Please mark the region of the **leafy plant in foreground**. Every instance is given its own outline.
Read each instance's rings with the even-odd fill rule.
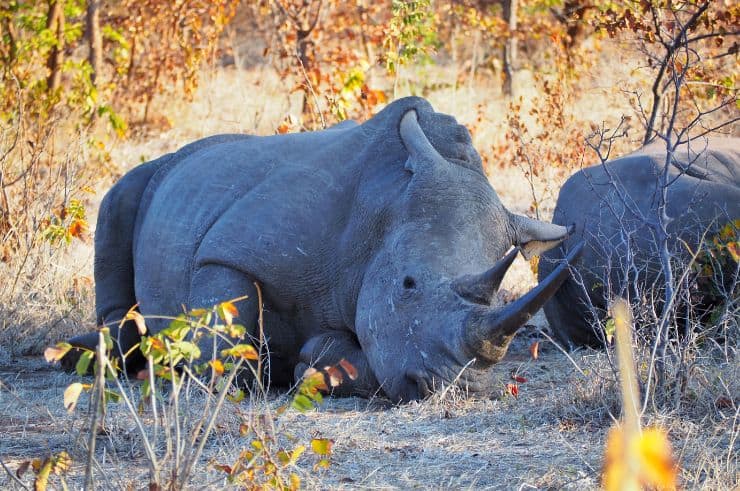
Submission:
[[[77,374],[85,374],[94,360],[95,383],[73,383],[65,390],[64,403],[69,412],[74,411],[81,393],[88,392],[91,398],[91,418],[88,451],[87,482],[92,483],[95,435],[105,423],[107,402],[122,402],[136,427],[149,464],[149,489],[180,488],[187,486],[216,428],[225,425],[224,406],[229,405],[228,414],[238,415],[240,436],[251,438],[248,447],[241,450],[235,462],[229,465],[212,462],[211,468],[223,472],[230,483],[252,488],[296,489],[300,484],[300,476],[293,470],[306,449],[281,427],[279,417],[290,407],[306,412],[322,401],[321,390],[328,391],[324,372],[313,370],[307,373],[290,402],[272,412],[266,404],[257,417],[241,410],[238,404],[248,396],[253,404],[266,396],[261,380],[260,349],[245,341],[247,328],[232,321],[239,315],[235,304],[246,296],[206,309],[193,309],[172,319],[168,327],[153,335],[147,335],[146,319],[133,308],[121,322],[132,321],[142,336],[140,344],[131,349],[139,349],[148,361],[148,369],[136,374],[141,383],[128,380],[118,361],[110,357],[113,341],[107,328],[101,329],[97,352],[84,351],[76,365]],[[331,440],[316,438],[310,442],[311,451],[318,456],[316,468],[329,467]],[[44,352],[48,361],[58,361],[73,348],[67,343],[60,343]],[[252,375],[243,378],[257,381],[253,388],[235,386],[245,373]],[[333,387],[336,381],[330,374],[338,367],[325,367],[326,374]],[[352,367],[342,359],[342,367]],[[344,368],[350,376],[354,371]],[[280,443],[287,439],[291,445]]]

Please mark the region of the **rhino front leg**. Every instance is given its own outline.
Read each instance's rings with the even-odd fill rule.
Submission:
[[[380,388],[376,378],[370,367],[365,354],[362,350],[354,334],[347,332],[336,331],[329,333],[325,333],[309,339],[304,345],[300,352],[299,361],[295,368],[295,380],[299,381],[307,368],[312,367],[319,369],[337,364],[340,360],[344,359],[353,365],[357,373],[356,379],[352,380],[346,376],[340,385],[332,389],[334,394],[340,396],[349,396],[358,395],[364,397],[371,397],[379,392]]]
[[[218,264],[207,263],[198,266],[192,274],[188,304],[188,308],[210,308],[222,302],[245,296],[249,297],[235,304],[239,313],[233,320],[234,323],[244,325],[247,330],[247,336],[245,340],[232,340],[237,342],[256,343],[253,338],[257,335],[258,299],[257,291],[252,278],[243,272],[230,267]],[[204,336],[199,343],[203,359],[209,359],[221,349],[226,348],[226,342],[222,340],[214,343],[212,336]],[[245,369],[240,376],[240,385],[249,386],[254,378],[251,370]]]

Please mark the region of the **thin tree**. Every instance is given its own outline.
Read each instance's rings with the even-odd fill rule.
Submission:
[[[516,38],[518,0],[503,0],[503,17],[507,24],[508,30],[508,34],[503,46],[502,54],[503,66],[503,93],[507,96],[513,96],[513,66],[516,62],[517,56],[517,36]]]
[[[92,70],[91,75],[91,81],[95,87],[99,86],[100,80],[102,75],[101,71],[102,67],[102,39],[100,27],[100,0],[88,0],[86,16],[86,30],[89,49],[88,60]]]
[[[55,33],[55,42],[47,61],[47,66],[49,73],[47,80],[47,87],[48,91],[53,92],[59,88],[61,81],[61,71],[64,59],[64,31],[65,21],[63,0],[49,0],[49,8],[45,27]]]

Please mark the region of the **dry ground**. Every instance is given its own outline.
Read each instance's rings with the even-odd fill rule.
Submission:
[[[543,339],[538,360],[531,360],[528,347],[537,335],[532,327],[520,333],[508,356],[492,372],[492,393],[488,396],[468,396],[458,388],[423,402],[394,406],[380,398],[373,400],[353,398],[327,400],[318,410],[305,414],[289,411],[278,420],[284,429],[305,446],[314,437],[334,439],[332,466],[323,472],[311,470],[315,460],[306,454],[296,469],[308,489],[409,489],[413,488],[478,489],[593,489],[598,486],[604,440],[619,405],[603,354],[584,350],[571,355],[586,374],[581,376],[567,357]],[[65,481],[73,488],[83,484],[87,417],[86,402],[70,415],[62,407],[62,392],[76,377],[61,373],[38,358],[5,359],[0,365],[1,459],[13,471],[22,461],[67,449],[75,462]],[[730,489],[738,485],[737,416],[730,409],[700,418],[671,415],[652,421],[667,428],[682,469],[683,482],[689,489]],[[109,406],[108,432],[97,439],[98,483],[102,489],[141,489],[148,482],[144,453],[132,421],[122,404]],[[255,403],[227,404],[217,430],[207,446],[203,462],[232,463],[241,450],[250,446],[251,438],[239,437],[238,428],[246,415],[263,412],[266,406],[260,398]],[[193,486],[218,489],[226,484],[222,475],[203,464],[193,479]],[[505,384],[513,382],[512,373],[527,379],[519,385],[518,399],[506,393]],[[272,394],[267,405],[273,409],[285,401],[285,395]],[[8,476],[1,476],[0,488],[15,486]],[[737,366],[727,374],[738,377]],[[534,322],[541,325],[545,320],[539,315]],[[198,400],[188,409],[197,411]]]
[[[494,368],[490,396],[469,397],[456,388],[425,402],[394,406],[380,399],[332,399],[310,414],[286,413],[280,422],[303,445],[318,436],[335,440],[331,468],[314,473],[310,457],[300,461],[299,472],[307,488],[405,489],[409,488],[592,489],[598,486],[604,440],[618,408],[611,371],[603,353],[579,351],[568,357],[542,338],[540,359],[531,360],[528,347],[537,334],[532,327],[520,333],[506,359]],[[70,416],[62,407],[63,388],[77,379],[45,364],[38,354],[41,347],[92,326],[91,246],[77,243],[62,254],[50,257],[46,266],[28,274],[36,285],[13,310],[7,310],[0,331],[0,458],[13,473],[22,461],[67,449],[75,460],[66,483],[75,488],[82,486],[87,406],[85,402]],[[193,139],[220,132],[271,133],[296,103],[280,93],[280,82],[268,71],[244,72],[226,69],[210,73],[194,104],[174,104],[165,113],[176,124],[143,143],[119,143],[113,147],[113,160],[124,169],[172,150]],[[716,408],[710,410],[652,416],[652,422],[668,428],[687,489],[736,489],[740,481],[737,437],[740,423],[736,409]],[[146,462],[131,419],[121,405],[109,407],[108,434],[99,436],[97,444],[98,484],[101,488],[139,489],[146,486]],[[475,136],[475,145],[483,151],[501,136],[506,105],[495,96],[496,88],[478,84],[451,93],[442,91],[428,95],[437,109],[457,116],[464,124],[476,119],[476,104],[482,102],[486,123]],[[196,487],[221,488],[225,479],[205,464],[210,460],[229,464],[251,441],[238,435],[239,413],[262,412],[266,404],[262,401],[227,407],[193,483]],[[597,121],[613,118],[621,97],[615,87],[623,74],[613,74],[610,79],[596,78],[579,103],[585,118]],[[525,212],[531,199],[529,184],[519,169],[497,169],[490,178],[502,200],[512,211]],[[520,294],[535,282],[527,263],[518,260],[503,286]],[[729,381],[729,387],[737,389],[738,367],[732,360],[711,365],[716,380]],[[518,399],[504,392],[513,372],[528,379],[519,385]],[[525,97],[532,91],[530,74],[522,72],[518,91]],[[19,487],[11,478],[0,471],[0,489]],[[272,394],[266,406],[275,409],[286,397]],[[545,196],[545,214],[552,210],[554,196]],[[441,72],[426,76],[455,79],[455,73]],[[253,97],[266,87],[275,87],[275,94]],[[38,295],[35,291],[50,290],[52,284],[55,295]],[[533,323],[545,326],[541,314]]]

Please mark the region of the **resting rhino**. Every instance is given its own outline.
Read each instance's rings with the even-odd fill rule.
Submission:
[[[659,292],[662,279],[658,250],[649,220],[656,220],[659,195],[658,178],[666,159],[666,146],[662,142],[651,144],[633,153],[605,164],[583,169],[570,177],[560,191],[553,217],[553,223],[575,224],[575,232],[563,246],[582,239],[585,244],[583,256],[573,273],[544,307],[548,321],[557,337],[565,344],[599,346],[604,335],[594,331],[595,320],[605,318],[609,302],[615,295],[635,297],[655,286]],[[722,226],[740,217],[740,138],[727,138],[711,141],[699,140],[680,146],[674,154],[674,163],[669,169],[667,204],[669,249],[677,258],[688,259],[687,247],[696,252],[705,231],[710,238]],[[544,278],[553,271],[564,254],[562,250],[553,249],[542,255],[539,265],[539,277]],[[737,277],[737,268],[726,273],[726,278]]]
[[[239,305],[241,325],[255,326],[258,313],[254,281],[262,286],[271,385],[290,385],[310,364],[330,365],[345,357],[359,372],[355,381],[346,380],[335,392],[341,395],[371,395],[381,391],[395,401],[426,397],[436,384],[451,382],[467,365],[463,378],[471,391],[486,389],[485,369],[501,359],[518,328],[538,309],[568,275],[566,261],[525,296],[504,306],[495,301],[495,292],[518,250],[529,256],[561,242],[568,234],[567,228],[512,214],[501,204],[485,175],[467,130],[450,116],[436,113],[423,98],[405,98],[392,103],[363,125],[347,122],[325,131],[270,136],[224,135],[205,139],[129,171],[108,193],[101,204],[95,240],[96,322],[114,326],[135,303],[144,316],[178,313],[183,306],[202,307],[247,294],[253,301]],[[113,326],[112,334],[123,353],[140,340],[134,326],[125,324],[120,332]],[[72,338],[74,346],[92,347],[97,340],[95,332]],[[166,326],[153,317],[148,326],[154,333]],[[579,250],[575,247],[567,261],[575,260]]]

